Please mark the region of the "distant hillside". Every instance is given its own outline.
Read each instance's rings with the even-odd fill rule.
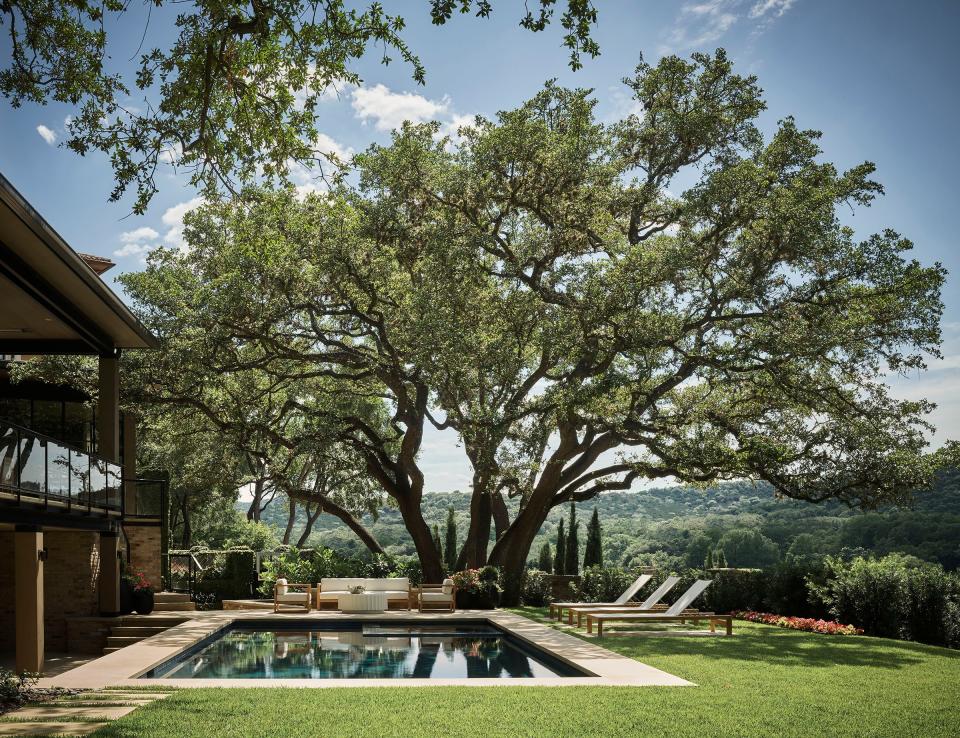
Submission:
[[[683,487],[665,487],[625,493],[608,493],[580,506],[580,541],[583,546],[587,519],[596,506],[602,523],[605,562],[617,565],[632,565],[649,562],[697,564],[707,539],[718,545],[729,530],[755,530],[774,543],[782,557],[801,534],[812,534],[801,539],[805,547],[813,546],[816,553],[835,553],[846,547],[882,553],[901,551],[954,568],[960,567],[960,472],[944,473],[933,491],[919,496],[911,509],[890,509],[864,513],[835,502],[816,504],[776,498],[768,485],[745,482],[724,483],[702,491]],[[386,550],[394,555],[413,555],[414,549],[397,510],[384,510],[376,521],[369,517],[365,520]],[[448,507],[454,507],[461,541],[466,529],[469,497],[466,493],[453,492],[425,495],[423,506],[425,519],[444,528]],[[335,518],[323,514],[316,524],[309,545],[326,545],[345,552],[363,552],[362,544]],[[534,560],[544,540],[554,543],[558,519],[569,514],[568,507],[551,512],[530,553]],[[263,519],[282,531],[286,524],[286,509],[282,503],[269,506]],[[297,525],[295,539],[303,525]]]

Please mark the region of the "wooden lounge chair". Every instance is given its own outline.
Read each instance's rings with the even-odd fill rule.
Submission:
[[[577,626],[581,628],[584,615],[589,612],[600,609],[604,610],[609,609],[635,611],[651,611],[658,608],[663,597],[680,581],[679,577],[669,575],[660,586],[645,600],[641,603],[619,605],[608,608],[595,608],[588,604],[578,605],[568,609],[568,624],[572,625],[575,615],[577,619]]]
[[[643,623],[658,622],[675,622],[684,623],[689,620],[696,625],[701,620],[706,620],[709,624],[710,632],[715,632],[716,625],[721,624],[725,626],[727,635],[732,635],[732,615],[718,615],[714,613],[687,610],[688,606],[712,583],[708,580],[698,580],[668,609],[662,613],[620,612],[599,611],[586,614],[587,620],[587,632],[592,634],[594,623],[597,628],[597,637],[601,638],[603,634],[603,623],[608,622],[639,622]]]
[[[309,584],[289,583],[283,578],[277,580],[274,587],[274,613],[297,611],[304,611],[308,613],[311,611],[311,596]],[[300,591],[290,591],[295,588]]]
[[[646,584],[652,577],[648,574],[642,574],[613,602],[607,603],[603,602],[595,603],[556,602],[549,605],[549,614],[552,620],[554,616],[561,621],[564,608],[581,606],[602,607],[623,605],[630,601]]]
[[[456,608],[456,586],[453,580],[448,578],[444,580],[442,584],[421,584],[418,596],[418,606],[419,612],[430,611],[445,611],[454,612]]]

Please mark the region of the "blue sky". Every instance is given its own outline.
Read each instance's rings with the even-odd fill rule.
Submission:
[[[557,26],[537,35],[516,28],[523,4],[500,0],[490,20],[459,16],[441,29],[429,24],[426,2],[386,1],[387,11],[404,13],[408,23],[406,38],[427,66],[427,85],[416,86],[404,64],[379,65],[376,52],[356,67],[364,84],[322,104],[318,115],[327,146],[346,152],[387,140],[391,128],[405,119],[438,119],[454,125],[461,117],[513,107],[534,94],[546,79],[557,78],[563,85],[595,88],[600,116],[617,118],[631,104],[619,79],[631,73],[641,52],[652,63],[663,54],[725,48],[741,72],[757,74],[769,106],[760,123],[769,132],[782,117],[793,114],[801,126],[823,130],[824,155],[844,168],[868,159],[875,162],[887,195],[872,207],[847,218],[861,236],[891,226],[916,242],[915,257],[926,263],[942,261],[951,273],[945,290],[944,361],[932,362],[928,373],[890,380],[899,396],[926,396],[940,405],[932,420],[940,428],[934,443],[960,438],[960,263],[951,214],[957,205],[955,178],[960,162],[955,136],[960,107],[957,79],[960,68],[960,3],[948,1],[915,4],[878,0],[695,0],[691,2],[597,1],[601,16],[595,34],[603,52],[576,73],[570,71]],[[173,171],[160,175],[160,190],[145,217],[130,216],[130,202],[108,203],[112,180],[109,164],[100,154],[81,158],[59,146],[69,106],[28,106],[15,110],[0,102],[0,169],[76,249],[113,257],[119,266],[112,274],[141,268],[144,253],[159,243],[177,244],[183,215],[197,196]],[[450,433],[433,433],[427,439],[423,461],[433,489],[467,488],[468,468]],[[127,45],[114,49],[113,58],[119,65],[132,56],[142,34],[142,20],[134,13],[119,27]],[[154,15],[147,44],[165,32],[163,15]]]

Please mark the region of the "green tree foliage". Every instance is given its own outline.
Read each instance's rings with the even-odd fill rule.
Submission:
[[[776,564],[780,557],[779,547],[771,540],[756,530],[739,529],[727,532],[720,540],[719,544],[725,559],[730,566],[742,568],[763,568]]]
[[[598,509],[595,506],[587,528],[587,536],[584,553],[583,564],[584,568],[588,568],[594,566],[603,566],[602,532],[599,517]]]
[[[716,550],[715,559],[715,566],[722,569],[728,567],[728,564],[724,549],[720,548]]]
[[[539,571],[551,573],[553,570],[553,565],[554,559],[552,550],[549,542],[544,542],[540,549],[537,567]]]
[[[580,560],[579,543],[578,539],[580,523],[576,518],[576,510],[575,503],[571,503],[570,512],[570,519],[566,541],[565,552],[565,563],[564,565],[565,573],[569,575],[578,575],[580,571]]]
[[[558,575],[562,575],[566,574],[566,550],[567,542],[564,527],[564,520],[561,518],[558,525],[554,561],[554,573]]]
[[[278,0],[270,3],[202,0],[188,4],[155,0],[137,17],[130,4],[114,0],[8,0],[0,5],[0,25],[8,39],[0,65],[0,91],[12,104],[60,102],[74,105],[66,145],[81,155],[98,150],[109,156],[117,182],[111,199],[119,199],[130,186],[136,188],[135,212],[144,213],[156,189],[157,172],[170,163],[212,192],[241,182],[286,180],[292,167],[337,163],[334,157],[319,150],[317,108],[320,99],[361,82],[355,65],[372,47],[380,50],[383,65],[396,55],[411,68],[413,79],[423,84],[427,70],[403,38],[404,17],[386,14],[381,3],[357,4],[339,0]],[[600,50],[590,34],[597,15],[590,1],[569,0],[559,18],[573,69],[579,68],[581,54],[596,55]],[[430,19],[441,26],[456,12],[488,17],[494,9],[492,0],[459,2],[429,0]],[[164,43],[135,52],[139,59],[124,70],[106,62],[131,32],[139,37],[136,25],[143,25],[143,38],[162,38]],[[554,19],[555,0],[539,0],[520,17],[521,27],[540,32]]]
[[[449,507],[446,525],[444,555],[446,568],[448,572],[453,572],[456,568],[456,564],[458,552],[457,541],[457,528],[454,507]]]
[[[713,549],[708,549],[705,557],[704,564],[704,568],[708,570],[714,568],[714,562]]]

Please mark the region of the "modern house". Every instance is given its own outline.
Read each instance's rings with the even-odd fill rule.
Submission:
[[[119,404],[119,361],[121,351],[155,348],[158,342],[98,276],[111,265],[109,261],[76,253],[5,179],[0,175],[0,654],[15,651],[16,670],[41,672],[45,653],[75,651],[91,621],[120,612],[120,570],[127,560],[159,585],[163,520],[162,487],[136,479],[136,418],[121,415]],[[99,383],[96,407],[79,391],[38,382],[10,383],[6,366],[47,353],[98,356]]]

